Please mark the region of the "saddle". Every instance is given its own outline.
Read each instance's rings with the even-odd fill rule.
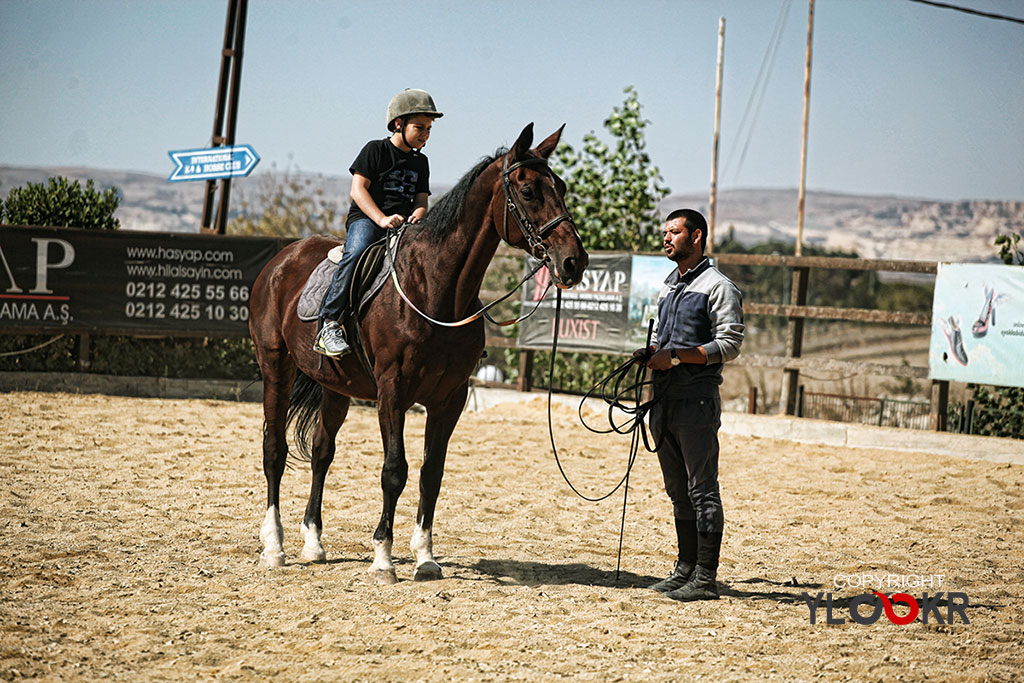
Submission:
[[[339,321],[343,326],[346,338],[367,375],[373,380],[373,367],[359,328],[359,322],[369,304],[385,284],[391,269],[391,258],[385,238],[369,246],[357,260],[349,293],[349,298],[344,307]],[[329,251],[327,257],[314,268],[300,294],[296,312],[301,321],[310,322],[318,320],[323,301],[344,252],[343,246],[339,245]],[[398,239],[397,234],[391,239]]]
[[[390,271],[390,263],[384,239],[369,246],[360,257],[356,264],[349,293],[349,299],[345,302],[340,320],[349,332],[347,322],[352,319],[357,322],[365,312],[367,306],[384,285]],[[297,303],[297,316],[301,321],[310,322],[318,319],[323,301],[343,254],[343,244],[331,249],[326,257],[314,268],[304,286]]]

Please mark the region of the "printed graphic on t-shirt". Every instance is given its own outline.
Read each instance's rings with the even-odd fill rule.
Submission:
[[[414,199],[418,177],[417,171],[412,169],[394,169],[383,178],[382,187],[385,193],[399,194],[404,200],[408,201]]]

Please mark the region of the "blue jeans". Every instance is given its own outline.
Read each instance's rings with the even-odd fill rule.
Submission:
[[[348,305],[349,292],[355,267],[362,253],[372,244],[384,238],[387,232],[366,217],[354,221],[348,226],[344,252],[321,307],[320,318],[328,320],[338,320]]]

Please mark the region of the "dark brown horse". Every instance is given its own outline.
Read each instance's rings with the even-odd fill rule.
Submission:
[[[335,437],[345,419],[352,398],[376,400],[384,450],[382,474],[383,510],[373,538],[375,557],[370,570],[379,584],[397,582],[392,556],[394,511],[409,476],[403,434],[406,411],[416,402],[426,407],[425,446],[419,481],[420,501],[411,543],[417,580],[440,579],[442,571],[432,555],[432,524],[449,440],[465,405],[469,378],[483,352],[485,335],[483,319],[456,328],[431,323],[402,300],[396,287],[389,281],[369,305],[359,325],[372,373],[352,354],[333,361],[312,351],[317,324],[299,321],[295,306],[307,277],[338,241],[317,236],[293,243],[279,253],[258,276],[252,292],[250,330],[264,383],[264,469],[268,485],[266,514],[261,530],[261,564],[276,566],[285,564],[278,492],[287,457],[286,426],[298,412],[298,441],[305,444],[305,432],[312,431],[312,486],[301,529],[305,541],[300,560],[323,561],[321,505],[324,480],[335,453]],[[561,128],[532,150],[532,124],[528,125],[508,152],[483,160],[437,203],[420,224],[409,226],[402,237],[396,270],[401,289],[423,313],[436,321],[459,321],[480,309],[479,293],[485,272],[501,240],[543,259],[559,287],[571,287],[580,281],[589,259],[564,203],[565,185],[545,163],[559,141]]]

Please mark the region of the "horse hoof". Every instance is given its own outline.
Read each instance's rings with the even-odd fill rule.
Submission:
[[[393,569],[379,569],[374,571],[374,577],[376,585],[392,585],[398,582],[395,570]]]
[[[436,562],[428,561],[416,567],[414,574],[414,581],[424,581],[439,580],[443,578],[441,568]]]
[[[260,555],[259,567],[281,567],[285,565],[285,556],[283,552],[273,552],[269,553],[265,551]]]
[[[304,549],[299,558],[301,562],[316,563],[322,563],[326,562],[326,552],[322,549]]]

